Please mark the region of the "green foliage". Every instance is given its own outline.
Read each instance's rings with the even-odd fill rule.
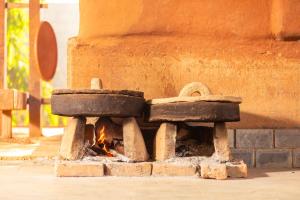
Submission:
[[[9,9],[7,13],[7,73],[7,80],[8,88],[15,88],[22,91],[28,91],[29,62],[29,56],[28,42],[29,30],[28,25],[29,23],[28,10],[24,9]],[[16,0],[10,0],[7,2],[21,2]]]
[[[21,91],[28,92],[29,68],[29,14],[28,9],[9,9],[7,13],[7,82],[8,88],[12,88],[17,89]],[[64,126],[66,123],[66,119],[51,114],[51,108],[48,104],[42,107],[42,126]],[[24,111],[13,111],[13,126],[25,126],[29,124],[29,119],[28,110]],[[51,94],[52,88],[51,84],[42,81],[42,96],[46,98],[50,98]],[[23,0],[8,0],[8,2],[27,2],[29,1]]]

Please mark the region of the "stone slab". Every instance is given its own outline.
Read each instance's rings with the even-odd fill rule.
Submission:
[[[169,163],[159,162],[155,162],[153,163],[152,176],[194,176],[198,174],[198,167],[194,165],[185,164],[177,163]]]
[[[205,96],[188,96],[177,97],[165,98],[148,100],[147,103],[150,104],[160,104],[169,103],[186,102],[197,102],[201,101],[216,102],[224,102],[241,103],[242,101],[243,100],[239,97],[226,96],[218,95],[209,95]]]
[[[228,177],[235,178],[246,178],[248,174],[247,165],[242,161],[238,161],[240,162],[228,162],[227,161],[226,166]]]
[[[276,129],[275,132],[275,147],[278,148],[300,148],[300,129]]]
[[[288,149],[266,149],[264,150],[257,150],[256,153],[256,167],[267,168],[288,168],[292,167],[292,150]]]
[[[132,176],[136,177],[145,176],[149,176],[151,175],[152,167],[152,163],[148,162],[134,163],[126,163],[118,162],[115,162],[111,163],[105,164],[105,175],[110,176]]]
[[[234,159],[238,160],[242,160],[246,163],[249,168],[251,168],[255,167],[255,150],[253,149],[231,149],[231,154],[233,158]]]
[[[51,103],[52,113],[56,115],[65,116],[77,116],[96,117],[100,116],[123,117],[137,117],[142,115],[145,101],[144,98],[119,94],[62,94],[58,95],[54,94],[51,98]]]
[[[117,94],[124,95],[138,97],[144,97],[144,93],[139,91],[127,90],[115,90],[97,89],[55,89],[57,90],[53,90],[52,95],[56,95],[75,94],[114,94],[119,95]],[[98,84],[98,88],[100,83],[96,81],[96,83],[93,82],[93,81],[97,79],[92,79],[92,81],[93,86],[97,87]]]
[[[201,170],[201,177],[207,179],[213,179],[222,180],[227,179],[228,175],[227,173],[226,164],[217,163],[211,162],[204,162],[200,164]]]
[[[212,102],[200,101],[198,102],[188,102],[166,103],[162,104],[148,105],[147,110],[147,117],[150,122],[160,121],[187,122],[228,122],[239,121],[240,119],[239,104],[235,103],[221,102]]]
[[[60,161],[55,164],[55,172],[56,176],[61,177],[99,177],[104,176],[104,166],[102,163],[96,162],[76,161]]]
[[[236,132],[236,147],[239,148],[273,148],[273,130],[271,129],[237,129]]]
[[[295,167],[299,168],[300,166],[300,149],[294,149],[293,152],[293,167]]]

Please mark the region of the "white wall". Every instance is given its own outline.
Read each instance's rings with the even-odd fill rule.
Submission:
[[[78,35],[79,27],[79,7],[78,0],[48,0],[48,9],[42,9],[41,16],[41,20],[45,20],[51,23],[53,27],[56,34],[58,46],[58,54],[59,52],[58,61],[58,65],[56,73],[54,78],[51,83],[55,88],[67,88],[67,44],[68,38]]]

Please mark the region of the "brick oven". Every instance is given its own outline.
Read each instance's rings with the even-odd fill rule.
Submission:
[[[195,176],[200,176],[204,178],[226,179],[228,177],[238,178],[247,176],[247,166],[243,161],[233,159],[229,148],[227,130],[225,122],[232,122],[240,120],[239,104],[241,103],[241,98],[229,96],[212,95],[208,87],[199,82],[194,82],[187,85],[181,90],[178,97],[154,99],[145,101],[143,92],[127,90],[106,90],[101,88],[101,79],[95,78],[91,80],[91,89],[62,89],[53,91],[51,102],[53,114],[71,117],[62,140],[59,158],[56,164],[56,176]]]
[[[232,159],[230,149],[234,156],[243,160],[250,166],[276,166],[278,160],[280,167],[296,166],[299,144],[287,145],[278,145],[283,137],[290,135],[300,137],[299,101],[300,97],[298,86],[300,74],[299,67],[300,45],[297,41],[300,37],[299,20],[293,20],[300,17],[300,3],[295,0],[224,0],[212,1],[158,0],[154,2],[150,0],[80,0],[80,33],[69,40],[68,59],[68,85],[70,89],[54,91],[52,105],[54,114],[72,117],[62,143],[61,160],[57,165],[57,174],[64,176],[80,176],[125,175],[129,176],[160,175],[199,175],[206,178],[246,177],[248,167],[241,161]],[[94,96],[107,96],[100,101],[98,97],[91,101],[86,100]],[[296,134],[278,134],[286,131],[292,131]],[[224,122],[239,122],[228,124],[229,132]],[[79,139],[73,135],[78,132],[81,134]],[[104,91],[100,80],[93,77],[102,78]]]

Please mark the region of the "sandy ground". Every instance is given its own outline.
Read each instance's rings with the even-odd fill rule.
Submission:
[[[21,137],[7,140],[0,140],[0,200],[14,200],[23,199],[37,200],[84,199],[88,200],[93,199],[119,200],[134,199],[143,200],[152,199],[156,200],[161,199],[170,199],[174,200],[179,199],[196,199],[215,200],[219,199],[260,200],[300,199],[300,169],[270,170],[272,169],[251,169],[247,179],[231,179],[223,181],[211,180],[206,180],[195,177],[180,178],[168,177],[147,177],[141,178],[133,177],[129,178],[113,177],[83,178],[58,178],[54,176],[54,159],[57,154],[59,148],[61,136],[53,136],[51,137],[36,138],[28,140]]]
[[[199,199],[212,200],[221,199],[225,200],[229,199],[252,200],[256,199],[271,200],[291,199],[300,200],[300,170],[268,170],[251,169],[248,179],[231,179],[223,181],[211,180],[206,180],[194,177],[189,178],[157,177],[149,177],[141,178],[133,177],[129,178],[113,177],[83,178],[58,178],[53,175],[53,165],[52,161],[40,161],[36,162],[30,161],[0,161],[0,199],[8,200],[11,199],[31,199],[47,200],[53,199],[57,200],[64,199],[70,199],[74,200],[81,199],[101,199],[114,200],[139,199],[143,200],[150,199],[170,199],[174,200],[179,199]]]

